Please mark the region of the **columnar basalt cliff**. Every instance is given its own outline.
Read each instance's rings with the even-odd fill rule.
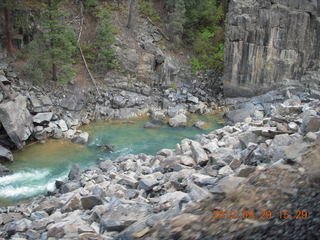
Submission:
[[[225,51],[225,65],[224,84],[225,94],[228,96],[246,96],[255,95],[266,91],[293,80],[299,82],[302,76],[310,71],[318,71],[320,64],[320,0],[231,0],[229,6],[227,17]]]

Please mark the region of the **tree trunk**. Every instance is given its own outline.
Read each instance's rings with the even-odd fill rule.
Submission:
[[[127,27],[130,29],[134,27],[135,18],[137,11],[137,0],[131,0],[130,2],[129,13]]]
[[[13,47],[11,35],[10,28],[9,16],[8,9],[6,6],[3,9],[4,19],[5,25],[4,23],[6,39],[7,43],[6,42],[8,54],[11,56],[13,52]]]
[[[53,63],[52,66],[52,79],[53,81],[57,81],[57,65]]]

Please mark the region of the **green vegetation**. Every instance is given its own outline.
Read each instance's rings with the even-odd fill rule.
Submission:
[[[170,11],[169,18],[169,25],[168,27],[170,36],[175,45],[180,45],[183,38],[183,43],[188,46],[191,46],[195,54],[191,61],[192,66],[194,71],[209,69],[214,69],[218,71],[223,71],[224,50],[223,41],[224,41],[223,32],[224,10],[222,1],[216,0],[203,0],[199,1],[191,0],[167,0],[167,7]]]
[[[155,23],[161,22],[160,21],[160,16],[156,9],[154,7],[152,3],[144,0],[139,0],[139,13],[144,16],[147,17],[148,17]]]
[[[73,63],[73,59],[76,49],[76,36],[72,29],[65,24],[64,21],[65,13],[60,8],[61,0],[47,0],[46,5],[42,12],[40,20],[41,27],[41,31],[36,34],[34,39],[28,46],[28,52],[29,60],[26,66],[26,72],[31,80],[38,82],[42,82],[51,75],[51,80],[63,83],[73,77],[74,73],[71,67]]]
[[[83,46],[83,50],[87,59],[91,65],[96,71],[103,72],[110,69],[114,68],[118,65],[115,57],[115,53],[112,47],[115,41],[115,35],[118,29],[113,28],[111,22],[110,17],[110,13],[107,7],[103,7],[98,10],[97,19],[98,17],[98,25],[96,30],[95,39],[89,45]]]

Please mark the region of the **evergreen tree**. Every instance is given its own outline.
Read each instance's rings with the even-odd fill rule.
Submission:
[[[50,72],[51,76],[51,79],[55,81],[64,82],[72,77],[74,73],[71,68],[73,62],[72,57],[76,50],[76,38],[75,34],[64,22],[64,12],[60,10],[59,5],[62,0],[46,0],[46,6],[41,16],[41,32],[37,33],[33,42],[28,45],[30,45],[28,50],[30,58],[27,68],[28,72],[32,75],[37,74],[36,79],[39,81],[45,78]],[[33,72],[30,72],[33,66],[35,68]]]
[[[171,40],[177,45],[180,45],[182,41],[181,38],[184,31],[184,27],[183,26],[185,22],[185,14],[186,10],[185,7],[184,0],[177,0],[175,3],[174,7],[174,11],[170,14],[169,19],[169,24],[168,28]]]
[[[112,26],[110,17],[110,13],[107,7],[103,7],[98,10],[97,19],[98,17],[98,25],[96,29],[95,38],[91,43],[83,47],[85,55],[88,61],[92,64],[94,69],[99,72],[104,72],[115,67],[116,66],[115,53],[114,49],[112,47],[115,41],[114,34],[115,30]]]
[[[114,67],[114,57],[115,53],[111,45],[115,42],[115,38],[113,32],[115,31],[113,30],[110,18],[110,14],[107,8],[102,8],[98,14],[99,22],[96,32],[96,38],[95,47],[97,56],[96,61],[96,68],[99,70],[109,69],[113,67]]]

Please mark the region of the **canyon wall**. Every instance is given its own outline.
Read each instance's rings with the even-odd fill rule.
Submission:
[[[264,92],[292,82],[299,82],[305,73],[315,72],[319,69],[320,63],[320,0],[231,0],[229,6],[226,22],[225,60],[224,87],[225,96],[248,96],[257,95]]]

